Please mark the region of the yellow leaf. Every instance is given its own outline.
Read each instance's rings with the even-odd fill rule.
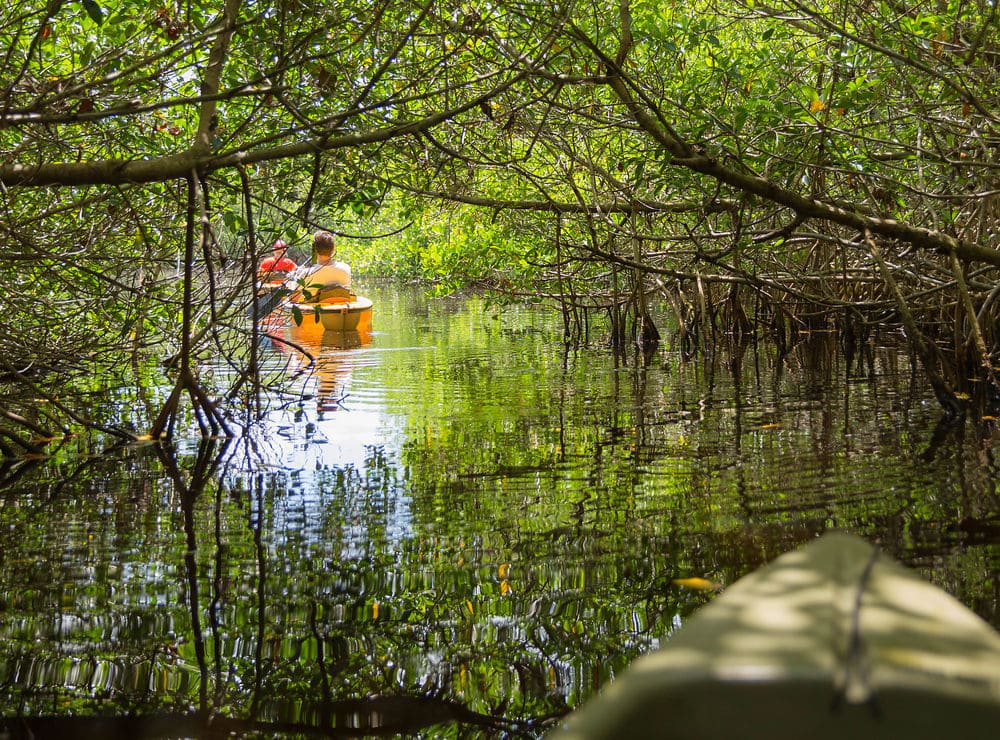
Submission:
[[[470,615],[474,615],[474,609],[473,604],[470,600],[466,599],[466,605],[470,614]]]
[[[690,578],[680,578],[671,580],[673,584],[689,589],[703,591],[714,591],[722,589],[722,585],[706,579],[698,577],[692,577]]]
[[[761,429],[776,429],[781,428],[782,425],[779,423],[766,423],[761,426]]]
[[[379,614],[379,603],[374,601],[372,606],[373,616],[373,620],[378,620]]]
[[[821,111],[825,108],[825,104],[819,99],[815,97],[810,103],[809,109],[811,113],[815,113]]]
[[[963,392],[957,392],[954,394],[957,399],[962,400],[970,400],[971,398],[972,397],[968,394]]]
[[[508,577],[509,571],[509,564],[505,563],[501,563],[498,568],[498,578],[504,579]]]

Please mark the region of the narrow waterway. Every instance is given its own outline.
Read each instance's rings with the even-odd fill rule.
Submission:
[[[993,422],[940,427],[940,412],[902,350],[880,346],[848,366],[826,335],[814,337],[781,359],[763,346],[687,359],[667,344],[646,364],[616,364],[604,348],[565,349],[558,315],[524,307],[494,307],[477,298],[430,299],[413,290],[371,290],[375,306],[374,333],[356,342],[318,342],[275,327],[261,349],[268,379],[290,381],[268,393],[259,432],[228,444],[187,441],[171,452],[149,445],[103,451],[91,440],[67,442],[51,460],[7,461],[0,471],[0,728],[18,732],[14,717],[77,717],[66,732],[108,731],[87,717],[161,716],[166,725],[121,719],[127,731],[196,731],[208,713],[220,729],[281,734],[333,727],[354,734],[537,736],[644,652],[657,648],[711,593],[681,588],[673,580],[697,576],[724,585],[823,531],[839,527],[866,536],[1000,627],[1000,526]]]

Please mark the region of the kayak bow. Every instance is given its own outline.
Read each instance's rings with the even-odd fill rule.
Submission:
[[[553,736],[562,740],[592,738],[737,738],[834,740],[874,738],[996,738],[1000,727],[1000,634],[956,600],[884,555],[860,538],[833,532],[743,578],[687,620],[661,650],[641,658],[591,702],[569,715]]]

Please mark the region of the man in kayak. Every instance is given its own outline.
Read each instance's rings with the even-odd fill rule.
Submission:
[[[300,268],[294,276],[298,288],[291,298],[292,302],[321,302],[338,293],[348,294],[351,286],[351,270],[347,264],[333,259],[336,250],[334,236],[331,232],[320,230],[313,235],[313,247],[317,263],[311,266]]]
[[[268,283],[273,282],[279,282],[297,269],[296,263],[286,256],[287,246],[285,241],[279,239],[274,242],[272,255],[263,259],[258,267],[258,279],[262,282]]]

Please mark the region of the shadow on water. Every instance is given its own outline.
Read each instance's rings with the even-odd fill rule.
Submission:
[[[282,333],[266,358],[293,381],[288,396],[276,397],[257,437],[173,449],[149,444],[93,454],[83,444],[54,460],[5,461],[0,471],[0,699],[4,707],[0,726],[14,737],[62,734],[112,737],[240,735],[397,735],[538,736],[642,654],[657,649],[711,594],[680,588],[674,580],[698,576],[725,584],[831,527],[856,531],[922,571],[995,624],[1000,623],[995,573],[1000,562],[992,427],[940,428],[934,408],[909,382],[906,358],[889,346],[873,349],[860,371],[817,345],[793,347],[779,359],[754,345],[687,360],[667,345],[648,361],[614,367],[602,349],[559,352],[559,331],[536,313],[512,307],[497,312],[474,300],[436,302],[388,292],[376,304],[376,329],[369,341],[309,343]]]

